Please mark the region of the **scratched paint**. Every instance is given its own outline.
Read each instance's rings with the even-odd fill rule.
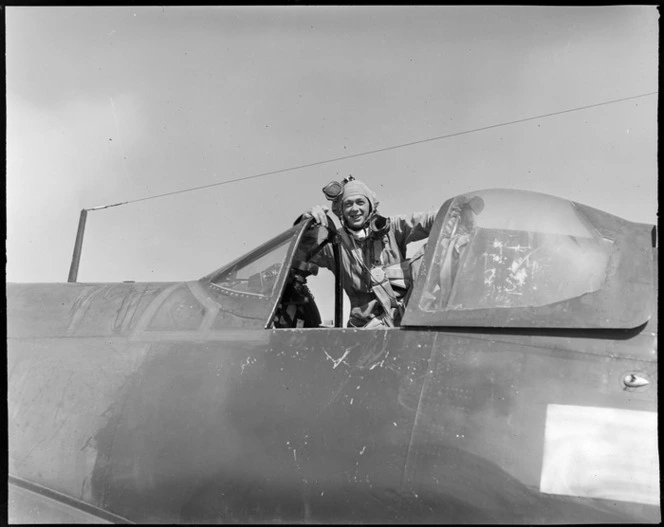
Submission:
[[[569,237],[544,233],[535,233],[489,229],[478,229],[459,254],[458,260],[445,268],[452,283],[446,308],[456,310],[485,308],[526,307],[542,306],[596,291],[601,285],[605,275],[611,244],[602,240],[578,239],[571,241]]]
[[[326,346],[319,346],[321,332],[257,331],[269,340],[238,333],[222,341],[152,341],[125,388],[110,395],[117,403],[104,418],[87,424],[101,427],[96,433],[79,438],[81,463],[95,462],[90,492],[94,502],[135,521],[194,522],[222,518],[226,521],[301,521],[305,516],[312,522],[342,518],[392,521],[400,520],[511,521],[535,518],[542,512],[541,499],[492,460],[475,455],[469,447],[479,444],[466,408],[472,406],[496,412],[485,451],[502,452],[514,437],[503,430],[511,403],[521,390],[513,379],[521,371],[512,359],[508,371],[499,367],[506,359],[494,351],[481,358],[477,347],[491,345],[487,337],[455,338],[472,346],[455,350],[441,333],[408,331],[362,332],[327,330]],[[64,347],[54,354],[70,366],[80,364],[80,358]],[[533,507],[503,506],[496,489]],[[487,367],[488,359],[494,362],[491,371],[504,372],[491,378],[476,378],[471,374]],[[82,409],[94,397],[88,391],[70,390]],[[67,471],[71,459],[57,466],[43,456],[39,463]],[[588,519],[587,511],[579,510],[563,518]],[[77,494],[86,483],[82,474],[76,481]],[[18,407],[12,415],[36,416]],[[65,415],[73,416],[77,407],[64,406]],[[556,511],[576,510],[566,501]],[[106,349],[101,357],[113,357],[119,351]],[[12,361],[10,370],[17,376],[21,368]],[[412,478],[402,487],[405,467]],[[34,388],[49,387],[37,378]],[[452,421],[436,422],[436,414]],[[83,451],[89,450],[89,461],[83,460]],[[36,471],[39,465],[21,466]],[[431,360],[434,341],[437,355]]]

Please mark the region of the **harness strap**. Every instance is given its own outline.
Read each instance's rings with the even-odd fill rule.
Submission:
[[[382,268],[376,267],[371,270],[371,277],[372,291],[380,303],[383,309],[386,323],[389,327],[394,327],[394,324],[392,314],[393,310],[398,307],[398,304],[396,296]]]
[[[352,243],[348,234],[345,230],[340,221],[338,217],[334,214],[328,214],[327,216],[329,220],[331,220],[335,229],[336,233],[340,238],[342,243],[348,251],[352,251],[353,247]]]
[[[394,321],[392,315],[393,311],[399,306],[396,295],[391,285],[389,280],[380,264],[380,260],[373,262],[376,258],[380,259],[381,245],[381,240],[374,240],[372,246],[373,251],[370,260],[373,265],[378,265],[370,270],[371,288],[374,295],[381,305],[384,312],[383,317],[385,324],[389,327],[394,327]],[[348,234],[341,224],[339,218],[335,215],[327,215],[332,222],[341,241],[341,245],[343,245],[350,254],[353,254],[354,246]],[[394,239],[392,243],[396,243]]]
[[[379,267],[376,267],[371,270],[372,288],[373,292],[385,307],[386,305],[392,308],[396,307],[397,303],[396,295],[383,269]]]

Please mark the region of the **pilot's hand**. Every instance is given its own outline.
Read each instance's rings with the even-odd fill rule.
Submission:
[[[327,227],[328,225],[327,213],[329,212],[329,207],[316,205],[310,209],[304,212],[303,218],[313,218],[315,223],[322,225],[323,227]]]

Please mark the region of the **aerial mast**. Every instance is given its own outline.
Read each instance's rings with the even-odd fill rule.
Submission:
[[[81,209],[78,227],[70,269],[68,278],[68,282],[73,283],[77,281],[78,270],[80,261],[83,239],[87,216],[87,209]]]

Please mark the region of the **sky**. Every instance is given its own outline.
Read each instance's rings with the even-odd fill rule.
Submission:
[[[290,227],[299,214],[314,204],[325,204],[321,189],[327,182],[350,174],[366,182],[378,195],[382,215],[434,209],[456,194],[487,188],[513,188],[552,194],[598,208],[635,222],[657,222],[657,94],[432,141],[428,139],[658,91],[658,13],[655,6],[559,7],[487,6],[245,7],[6,7],[7,185],[7,282],[66,282],[81,209],[134,200],[141,201],[89,212],[78,278],[80,282],[197,280]],[[143,198],[409,143],[418,144],[154,199]]]

